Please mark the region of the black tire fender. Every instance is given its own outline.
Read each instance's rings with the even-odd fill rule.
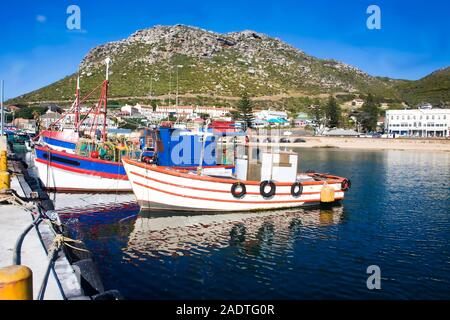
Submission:
[[[276,184],[272,181],[267,180],[260,183],[260,194],[265,198],[269,198],[273,197],[276,193]],[[270,189],[267,193],[266,190],[265,190],[267,186],[270,186]]]
[[[341,183],[341,189],[344,191],[346,191],[350,189],[351,187],[351,181],[348,179],[344,179]]]
[[[234,198],[236,198],[240,199],[244,197],[246,193],[246,185],[240,182],[235,182],[231,187],[231,194],[232,194]],[[240,191],[237,190],[241,189],[240,190]]]
[[[292,184],[291,189],[291,195],[296,198],[300,197],[303,192],[303,187],[301,183],[297,182],[296,182]],[[297,191],[295,190],[298,189]]]

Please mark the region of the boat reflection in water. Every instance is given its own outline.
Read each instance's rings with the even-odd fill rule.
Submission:
[[[292,244],[296,237],[292,235],[300,229],[304,229],[336,225],[343,221],[344,211],[342,206],[336,206],[325,209],[302,209],[247,213],[233,213],[209,215],[181,215],[177,213],[141,211],[134,223],[134,227],[129,237],[127,247],[123,249],[125,260],[141,259],[146,256],[157,258],[163,256],[179,256],[199,254],[206,254],[211,251],[234,245],[239,245],[247,249],[257,247],[267,242],[274,243],[278,245]]]

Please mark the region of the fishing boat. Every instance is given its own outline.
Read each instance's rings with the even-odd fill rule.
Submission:
[[[109,82],[108,77],[110,60],[106,58],[106,80],[83,99],[79,99],[79,80],[77,81],[76,100],[70,109],[51,125],[49,129],[56,128],[68,114],[75,114],[74,130],[44,130],[36,137],[40,139],[34,148],[35,152],[34,163],[43,186],[47,190],[65,192],[131,192],[131,187],[121,161],[123,155],[140,157],[139,141],[115,140],[109,139],[107,135],[107,95]],[[81,119],[79,109],[80,103],[86,100],[95,90],[101,88],[100,99]],[[94,116],[89,127],[84,126],[84,130],[80,130],[90,115]]]
[[[297,173],[298,154],[290,151],[273,151],[259,152],[259,158],[252,159],[253,152],[248,150],[247,154],[236,155],[235,145],[231,153],[233,157],[233,163],[226,163],[218,164],[217,158],[222,158],[224,150],[217,152],[217,141],[210,136],[210,146],[206,148],[208,137],[208,129],[204,129],[203,145],[198,166],[193,168],[181,168],[165,165],[174,154],[170,147],[160,143],[156,143],[154,155],[146,161],[138,161],[128,158],[122,159],[128,177],[130,181],[137,200],[143,209],[214,212],[233,211],[252,211],[299,207],[324,203],[334,203],[344,199],[345,192],[349,189],[351,184],[348,179],[334,175],[318,173]],[[207,162],[213,165],[208,167],[203,167],[205,154],[210,158]],[[161,141],[160,137],[156,137],[156,142]]]

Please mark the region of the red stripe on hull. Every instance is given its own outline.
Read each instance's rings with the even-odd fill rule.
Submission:
[[[50,162],[40,159],[35,159],[37,162],[53,167],[71,172],[88,175],[117,180],[128,180],[128,176],[120,175],[105,173],[92,171],[81,169],[71,167],[56,163],[52,162]]]
[[[253,204],[273,204],[296,203],[319,202],[321,200],[295,200],[275,201],[269,201],[271,200],[263,201],[242,201],[236,200],[220,199],[216,199],[200,197],[184,195],[168,191],[162,190],[133,181],[133,183],[142,187],[174,196],[199,200],[218,202],[234,203]],[[339,197],[334,199],[337,201],[343,199],[343,197]]]
[[[249,185],[258,185],[261,183],[257,181],[242,181],[235,179],[229,179],[219,178],[204,176],[200,176],[190,175],[184,172],[180,171],[176,171],[167,167],[163,167],[141,163],[127,158],[122,158],[123,162],[135,166],[148,170],[154,171],[168,175],[181,177],[186,178],[197,181],[204,181],[221,183],[232,184],[236,182],[240,182]],[[335,184],[343,182],[345,179],[341,177],[333,176],[332,175],[320,174],[320,176],[327,178],[327,184]],[[323,185],[323,181],[307,181],[302,183],[303,186],[319,185]],[[277,182],[275,186],[291,186],[291,183],[281,182]]]
[[[121,194],[128,193],[133,193],[132,189],[123,190],[111,189],[88,189],[68,188],[50,188],[44,187],[43,190],[51,192],[66,193],[103,193],[101,194],[108,193],[112,193],[116,194],[117,193]]]
[[[195,190],[212,192],[223,193],[230,193],[230,191],[223,190],[219,190],[203,188],[187,186],[168,182],[142,175],[133,171],[129,172],[134,175],[142,178],[160,183],[177,187],[186,188]],[[320,194],[320,190],[319,192],[303,192],[302,195],[305,195]],[[252,195],[258,195],[261,193],[255,192],[247,192],[247,194]],[[291,195],[291,193],[276,193],[276,195]],[[334,192],[340,192],[343,190],[337,190]]]

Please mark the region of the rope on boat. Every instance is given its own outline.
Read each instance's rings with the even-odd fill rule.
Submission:
[[[5,202],[10,204],[19,206],[23,208],[28,211],[32,210],[34,206],[34,205],[30,202],[35,200],[29,200],[25,198],[19,196],[15,190],[11,189],[4,191],[0,195],[0,202]]]
[[[50,247],[48,252],[48,256],[50,257],[55,253],[53,252],[57,251],[64,246],[66,246],[72,248],[72,249],[84,252],[90,252],[89,250],[77,247],[73,245],[69,244],[70,243],[80,244],[84,243],[82,241],[73,239],[65,236],[61,234],[57,234],[54,239],[53,242]]]

